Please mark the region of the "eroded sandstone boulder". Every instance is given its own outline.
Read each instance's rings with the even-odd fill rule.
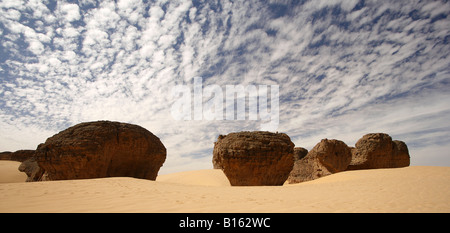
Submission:
[[[288,180],[289,183],[297,183],[312,180],[338,172],[345,171],[347,167],[350,163],[352,158],[350,149],[343,141],[332,139],[323,139],[310,151],[308,152],[306,156],[301,159],[296,161],[290,174]]]
[[[389,135],[384,133],[370,133],[372,134],[367,134],[357,141],[353,150],[351,163],[348,167],[348,170],[370,169],[385,168],[393,168],[410,166],[410,158],[408,149],[405,143],[401,141],[393,141]]]
[[[47,139],[45,143],[39,145],[36,151],[35,158],[39,166],[47,176],[46,180],[56,180],[77,179],[111,177],[132,177],[146,179],[155,180],[158,172],[165,160],[166,156],[166,149],[159,139],[149,131],[139,126],[125,123],[104,121],[82,123],[69,128]]]
[[[225,136],[220,135],[214,146],[213,157],[213,165],[222,168],[231,185],[236,186],[275,185],[283,185],[292,169],[293,163],[293,153],[294,145],[287,134],[281,133],[276,133],[257,131],[252,132],[243,132],[231,133]]]
[[[27,177],[26,182],[43,181],[45,181],[47,176],[43,174],[45,173],[45,171],[39,167],[39,166],[34,156],[22,162],[18,168],[19,171],[26,173]]]
[[[397,140],[393,140],[394,146],[392,159],[391,163],[391,167],[393,168],[406,167],[410,165],[410,157],[408,148],[405,142]]]

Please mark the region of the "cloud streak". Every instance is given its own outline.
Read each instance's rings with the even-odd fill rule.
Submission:
[[[0,150],[32,148],[56,132],[79,122],[106,119],[135,123],[143,126],[159,136],[168,149],[168,159],[161,172],[168,172],[210,167],[212,147],[218,135],[240,130],[258,130],[262,122],[246,120],[234,121],[176,121],[169,110],[176,99],[171,93],[173,87],[180,84],[192,85],[194,76],[203,77],[204,85],[217,85],[224,90],[226,85],[279,85],[280,103],[280,122],[278,130],[288,133],[296,145],[311,148],[322,138],[339,138],[351,145],[366,132],[386,132],[410,145],[413,164],[444,164],[450,166],[450,158],[444,154],[429,156],[426,151],[450,149],[449,101],[450,74],[449,41],[450,35],[449,20],[450,4],[442,1],[308,1],[301,3],[290,1],[155,1],[89,1],[48,3],[44,2],[1,1],[0,8]]]

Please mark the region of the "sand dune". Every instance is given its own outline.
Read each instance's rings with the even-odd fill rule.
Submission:
[[[11,161],[0,161],[0,183],[8,183],[23,182],[27,179],[27,175],[24,173],[19,171],[18,168],[20,166],[21,162]]]
[[[251,187],[231,187],[221,171],[213,170],[201,170],[162,175],[155,181],[130,178],[111,178],[80,180],[54,181],[27,183],[0,183],[0,212],[450,212],[450,167],[430,167],[414,166],[403,168],[350,171],[335,174],[312,181],[292,185]],[[1,169],[1,176],[6,172]]]
[[[161,182],[179,184],[190,185],[213,186],[231,186],[230,183],[222,171],[218,169],[207,169],[205,170],[198,170],[182,172],[169,174],[161,175],[157,177],[156,181]]]

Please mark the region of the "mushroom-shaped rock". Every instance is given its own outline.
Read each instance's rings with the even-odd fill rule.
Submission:
[[[288,179],[288,183],[297,183],[316,179],[318,178],[345,170],[350,163],[352,158],[350,149],[343,141],[332,139],[323,139],[303,158],[296,161]]]
[[[45,172],[46,180],[56,180],[77,179],[111,177],[132,177],[153,180],[155,180],[158,172],[166,158],[166,149],[159,139],[149,131],[139,126],[125,123],[104,121],[81,123],[69,128],[47,139],[45,143],[39,145],[36,151],[35,158],[41,169]]]
[[[292,169],[293,163],[293,153],[294,145],[287,134],[281,133],[275,133],[260,131],[255,131],[251,132],[243,132],[231,133],[225,136],[221,135],[215,143],[213,154],[213,159],[218,167],[222,168],[231,185],[236,186],[255,186],[259,185],[264,186],[283,185]]]

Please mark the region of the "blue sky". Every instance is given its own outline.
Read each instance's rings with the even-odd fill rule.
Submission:
[[[450,166],[450,17],[450,3],[446,1],[322,1],[109,1],[35,1],[1,0],[0,5],[0,151],[23,149],[33,149],[47,138],[72,125],[85,121],[110,120],[133,123],[143,126],[159,137],[167,148],[168,157],[160,173],[212,168],[212,149],[218,135],[243,130],[259,130],[260,121],[176,121],[171,115],[170,109],[176,98],[170,94],[173,87],[179,84],[190,84],[195,76],[203,77],[203,85],[217,85],[225,89],[225,85],[279,85],[280,107],[278,131],[287,133],[296,145],[310,149],[323,138],[334,138],[342,140],[351,146],[366,133],[386,132],[396,139],[405,141],[409,147],[412,165],[436,165]]]

